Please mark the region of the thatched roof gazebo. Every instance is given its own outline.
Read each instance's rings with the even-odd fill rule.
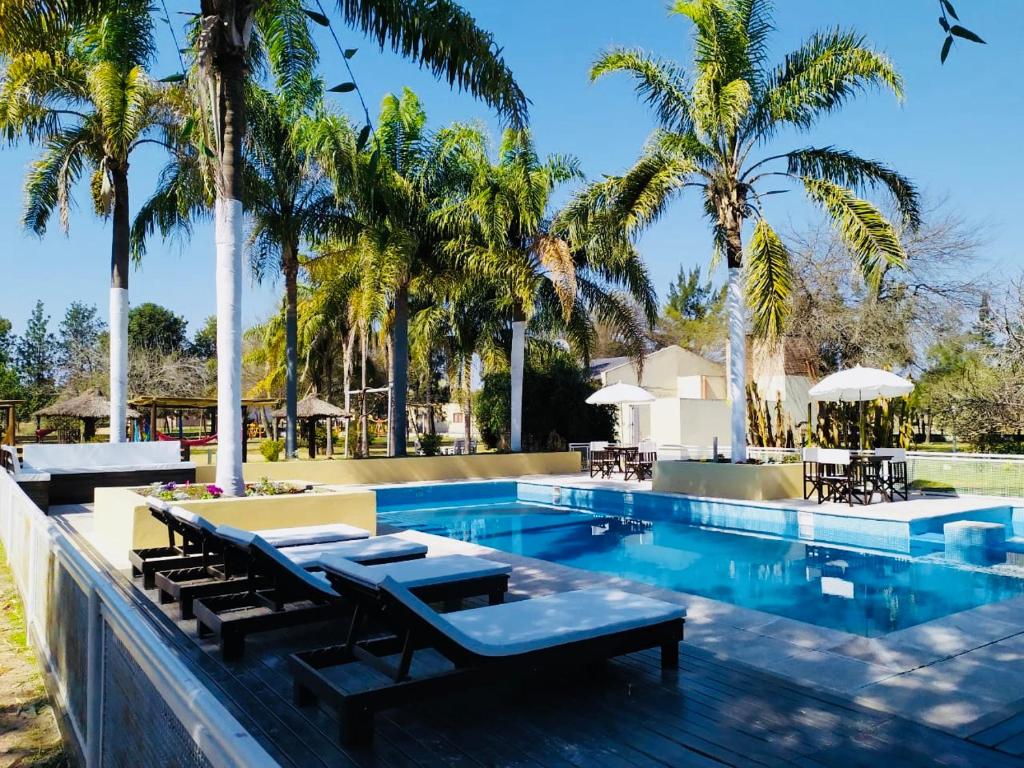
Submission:
[[[38,419],[42,417],[59,417],[79,419],[83,422],[82,443],[90,440],[95,436],[97,420],[110,418],[110,401],[98,388],[91,388],[78,395],[52,404],[34,412],[34,416]],[[140,418],[140,413],[128,407],[127,418]],[[126,427],[122,424],[121,429]]]
[[[297,417],[306,427],[310,458],[315,458],[315,432],[316,422],[321,419],[327,419],[327,454],[331,456],[332,450],[331,427],[331,420],[335,418],[348,418],[349,414],[341,408],[317,397],[315,393],[309,393],[297,403]],[[282,407],[271,412],[271,416],[276,419],[287,418],[286,408]]]

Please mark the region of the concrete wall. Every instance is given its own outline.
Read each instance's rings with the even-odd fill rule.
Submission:
[[[802,464],[737,465],[722,463],[708,463],[684,461],[657,461],[654,466],[653,490],[698,496],[757,501],[798,498],[802,497]]]
[[[674,441],[683,445],[693,445],[710,448],[716,436],[720,448],[731,445],[730,418],[730,402],[723,400],[679,400],[679,415],[676,422],[679,438]]]
[[[282,496],[229,498],[177,502],[181,507],[202,515],[216,524],[226,524],[250,530],[344,522],[376,533],[376,497],[372,491],[346,490]],[[154,520],[142,496],[124,488],[97,488],[95,495],[94,525],[98,549],[117,567],[124,567],[131,549],[165,546],[167,542],[166,527]]]
[[[449,456],[365,459],[361,460],[305,461],[245,464],[244,471],[246,481],[253,482],[265,477],[274,480],[288,480],[330,484],[373,484],[514,477],[533,474],[568,474],[581,472],[581,455],[574,451],[548,453],[484,454]],[[197,482],[213,482],[216,467],[203,465],[197,468]]]

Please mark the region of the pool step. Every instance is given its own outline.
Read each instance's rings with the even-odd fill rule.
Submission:
[[[912,554],[920,554],[938,551],[943,551],[945,547],[945,538],[943,532],[928,532],[923,534],[911,535],[910,540],[911,550]]]

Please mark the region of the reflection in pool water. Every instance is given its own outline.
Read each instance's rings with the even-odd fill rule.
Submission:
[[[1024,580],[975,569],[963,569],[930,560],[873,553],[778,538],[696,527],[670,521],[645,521],[527,503],[485,503],[437,509],[405,509],[380,512],[381,523],[429,532],[571,566],[619,576],[865,636],[877,636],[977,606],[1024,594]]]

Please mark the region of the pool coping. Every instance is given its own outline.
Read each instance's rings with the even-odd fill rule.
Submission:
[[[418,531],[402,531],[399,535],[430,542],[431,554],[457,551],[497,559],[515,566],[517,572],[551,579],[553,590],[573,584],[607,584],[685,605],[687,612],[687,641],[730,661],[737,661],[829,693],[844,695],[873,708],[900,715],[964,738],[984,725],[1024,710],[1024,699],[1017,693],[1024,690],[1024,596],[972,608],[873,638],[866,637],[699,596],[518,555]],[[644,488],[578,485],[565,476],[494,479],[479,482],[512,481],[588,489],[594,487],[635,492]],[[795,507],[778,502],[744,502],[686,497],[700,500],[796,511]],[[999,499],[999,506],[1014,506],[1015,499]],[[675,497],[684,495],[650,492]],[[979,497],[987,503],[994,497]]]

